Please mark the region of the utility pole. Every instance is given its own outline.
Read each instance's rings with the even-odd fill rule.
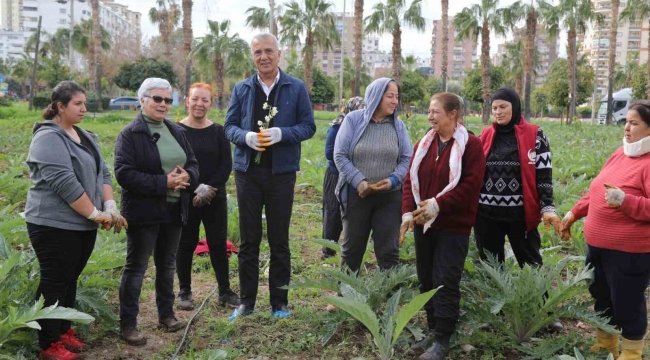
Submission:
[[[274,0],[271,0],[269,1],[270,5],[270,14],[269,19],[270,23],[269,25],[270,33],[275,35],[275,31],[276,31],[274,24],[275,26],[274,15]]]
[[[74,4],[75,0],[70,0],[70,22],[69,43],[69,48],[68,59],[70,72],[72,72],[73,68],[73,42],[74,20]]]
[[[42,17],[43,16],[39,16],[38,22],[36,42],[35,50],[35,54],[31,81],[30,88],[29,111],[32,111],[33,107],[34,91],[35,84],[37,86],[36,76],[37,72],[38,56],[40,44],[40,37]]]
[[[572,93],[570,105],[570,117],[568,120],[567,124],[572,124],[573,120],[576,115],[576,104],[577,98],[576,80],[577,58],[577,37],[574,42],[572,51],[574,60],[573,68],[571,70],[571,79],[570,79],[572,86],[571,86],[573,90]]]
[[[343,106],[343,86],[344,64],[344,57],[345,53],[344,49],[345,45],[345,38],[346,16],[345,12],[346,4],[346,0],[344,0],[343,4],[342,25],[341,43],[340,47],[341,55],[341,62],[339,80],[339,111]]]

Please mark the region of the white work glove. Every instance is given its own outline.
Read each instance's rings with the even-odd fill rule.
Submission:
[[[619,188],[613,185],[609,184],[604,184],[606,191],[606,195],[605,197],[609,207],[612,208],[617,208],[621,206],[625,198],[626,194]]]
[[[402,222],[400,228],[400,232],[399,243],[402,244],[404,240],[406,232],[408,231],[412,231],[413,227],[413,216],[412,212],[408,212],[402,215]]]
[[[109,230],[112,226],[115,233],[120,233],[122,228],[123,227],[128,229],[128,224],[127,220],[123,217],[117,208],[115,200],[106,200],[103,205],[103,212],[108,215],[111,219],[110,226],[105,224],[101,227],[105,230]]]
[[[196,207],[200,207],[205,205],[209,205],[216,195],[217,189],[211,186],[204,184],[200,184],[194,191],[196,195],[193,200],[193,205]]]
[[[414,222],[419,225],[424,225],[437,216],[439,212],[439,207],[435,198],[431,198],[420,202],[418,209],[413,212]]]
[[[258,137],[258,133],[252,132],[248,132],[246,135],[246,144],[251,148],[254,150],[259,151],[264,151],[266,150],[262,147],[262,143]]]
[[[281,141],[282,135],[281,128],[273,127],[268,129],[262,129],[260,139],[264,147],[270,146],[275,144]]]

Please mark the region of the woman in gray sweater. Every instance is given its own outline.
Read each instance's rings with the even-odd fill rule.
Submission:
[[[102,157],[96,135],[78,127],[86,111],[84,89],[72,81],[63,81],[56,86],[51,97],[51,102],[43,114],[43,122],[35,124],[27,161],[33,185],[28,192],[25,210],[25,216],[30,240],[40,264],[40,281],[36,298],[44,297],[44,306],[57,304],[70,308],[74,307],[77,280],[92,253],[99,224],[106,230],[114,227],[116,232],[129,225],[117,209],[114,199],[110,173]],[[52,359],[75,359],[86,346],[77,339],[69,321],[52,319],[40,321],[39,344],[41,348],[41,358]]]
[[[343,225],[342,264],[355,273],[360,269],[371,230],[378,264],[381,269],[389,269],[399,264],[399,231],[401,220],[401,188],[408,169],[412,151],[412,147],[406,126],[396,115],[399,102],[399,88],[393,79],[381,78],[372,82],[366,89],[366,108],[350,112],[345,118],[336,137],[334,149],[334,161],[339,172],[336,194],[341,204]]]

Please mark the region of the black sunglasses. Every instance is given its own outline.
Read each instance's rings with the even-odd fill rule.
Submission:
[[[152,99],[155,103],[160,104],[164,99],[165,104],[170,105],[172,104],[173,100],[172,98],[164,98],[160,96],[156,95],[152,96],[145,95],[144,97],[147,97]]]

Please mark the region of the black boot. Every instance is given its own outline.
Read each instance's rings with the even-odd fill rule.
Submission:
[[[430,331],[425,334],[425,335],[423,339],[413,344],[410,349],[413,351],[415,351],[419,352],[429,348],[434,342],[435,340],[435,333],[434,331]]]
[[[442,334],[436,333],[435,338],[435,342],[429,349],[418,358],[418,360],[444,360],[449,353],[450,349],[450,342],[451,334]]]

